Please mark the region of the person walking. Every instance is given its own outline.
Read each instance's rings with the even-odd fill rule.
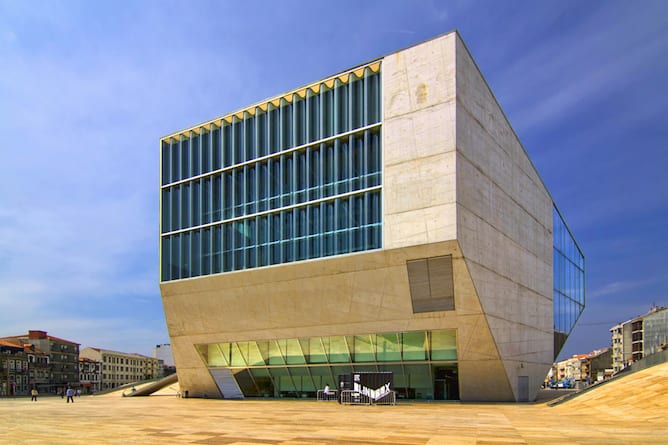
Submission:
[[[31,393],[31,401],[37,401],[38,391],[36,388],[32,388]]]
[[[71,400],[71,402],[74,403],[74,390],[70,387],[68,387],[66,391],[67,401],[68,404]]]

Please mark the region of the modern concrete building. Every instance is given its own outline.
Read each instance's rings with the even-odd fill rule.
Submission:
[[[257,103],[243,109],[161,138],[160,288],[181,389],[196,397],[312,397],[327,384],[336,384],[338,375],[355,371],[392,371],[397,395],[404,398],[518,401],[532,400],[584,307],[584,256],[460,36],[451,32]]]

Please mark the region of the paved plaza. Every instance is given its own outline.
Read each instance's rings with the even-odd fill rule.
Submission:
[[[278,444],[282,445],[313,444],[402,444],[543,444],[668,444],[668,363],[618,380],[553,408],[544,403],[531,404],[404,402],[394,406],[341,406],[334,402],[287,400],[244,400],[182,399],[174,396],[122,397],[118,394],[79,397],[73,405],[58,397],[40,397],[36,403],[27,398],[0,400],[0,444],[9,444]]]

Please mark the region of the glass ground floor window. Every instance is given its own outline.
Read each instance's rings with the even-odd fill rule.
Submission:
[[[333,336],[220,343],[195,345],[208,369],[229,368],[245,397],[279,397],[315,398],[317,391],[328,385],[335,389],[340,375],[355,372],[393,372],[394,388],[399,398],[435,400],[458,400],[459,396],[456,339],[456,330],[438,330],[344,336]]]

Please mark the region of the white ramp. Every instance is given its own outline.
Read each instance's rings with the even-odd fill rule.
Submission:
[[[226,368],[221,369],[211,369],[210,372],[216,383],[224,399],[243,399],[244,397],[231,371]]]

